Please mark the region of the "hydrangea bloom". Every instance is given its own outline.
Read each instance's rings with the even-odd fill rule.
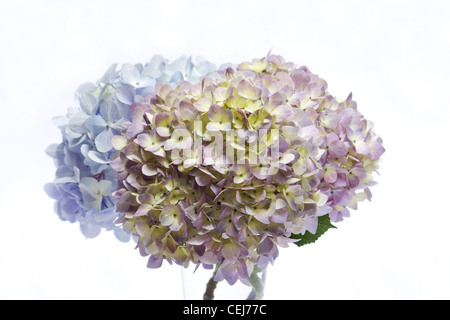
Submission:
[[[110,165],[114,151],[112,137],[121,132],[130,119],[132,106],[144,102],[145,97],[153,93],[156,83],[167,83],[175,85],[181,80],[196,81],[202,76],[214,70],[215,66],[211,63],[200,58],[194,63],[190,58],[182,57],[172,63],[157,54],[146,64],[125,64],[117,71],[117,64],[113,64],[96,84],[88,83],[81,85],[75,93],[77,107],[69,108],[67,115],[53,119],[62,132],[62,143],[50,145],[46,152],[54,159],[57,168],[54,182],[45,185],[46,194],[55,199],[55,210],[62,220],[73,222],[79,222],[82,233],[88,238],[97,236],[102,229],[113,230],[119,240],[127,242],[131,235],[113,222],[118,216],[115,206],[116,201],[111,192],[117,187],[117,172],[112,169]]]
[[[327,83],[304,67],[298,67],[279,56],[269,56],[212,73],[196,83],[184,81],[170,84],[156,83],[155,92],[133,104],[131,121],[121,124],[125,129],[111,140],[118,151],[110,165],[118,171],[118,187],[114,194],[117,201],[117,210],[123,214],[118,220],[125,229],[138,237],[138,247],[142,255],[149,256],[148,267],[157,268],[166,260],[186,267],[190,262],[210,269],[216,264],[215,281],[225,280],[232,285],[238,280],[247,284],[254,271],[263,269],[278,257],[278,246],[285,247],[298,239],[293,236],[316,232],[320,216],[327,216],[336,223],[349,215],[349,208],[356,209],[357,202],[371,197],[369,187],[374,184],[373,175],[377,168],[379,158],[384,151],[381,139],[373,132],[373,124],[361,115],[350,95],[345,101],[339,101],[327,92]]]

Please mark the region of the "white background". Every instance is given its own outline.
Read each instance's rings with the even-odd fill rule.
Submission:
[[[268,272],[266,299],[450,299],[450,213],[448,200],[449,168],[449,145],[450,1],[283,1],[117,1],[42,1],[0,1],[0,8],[0,267],[0,299],[183,299],[180,267],[166,264],[159,270],[150,270],[132,243],[119,243],[110,232],[91,240],[84,239],[77,225],[60,221],[53,211],[53,201],[43,192],[43,185],[52,180],[55,171],[52,160],[43,153],[47,145],[60,141],[60,132],[51,123],[51,117],[65,114],[67,107],[73,104],[73,93],[82,82],[98,80],[112,63],[146,63],[155,53],[173,59],[183,54],[203,57],[219,65],[225,62],[237,63],[266,55],[269,50],[299,65],[305,65],[328,82],[330,93],[344,100],[351,91],[360,111],[375,124],[376,132],[383,138],[386,151],[382,159],[372,202],[363,203],[357,211],[311,246],[285,248]]]

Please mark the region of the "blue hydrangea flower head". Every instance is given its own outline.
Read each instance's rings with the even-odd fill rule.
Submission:
[[[95,237],[103,230],[112,230],[119,241],[128,242],[131,235],[113,222],[118,218],[115,199],[111,193],[117,186],[117,172],[110,167],[111,160],[116,151],[113,147],[111,137],[120,133],[124,128],[125,123],[130,121],[132,104],[144,102],[145,97],[153,93],[156,83],[176,84],[181,81],[197,82],[201,77],[216,70],[216,66],[200,57],[194,61],[189,57],[183,56],[172,62],[156,54],[147,64],[123,64],[119,70],[117,64],[113,64],[97,82],[82,84],[75,93],[76,106],[69,108],[66,115],[53,118],[53,122],[61,130],[62,142],[50,145],[45,152],[54,160],[56,168],[54,181],[43,186],[46,193],[55,200],[55,211],[61,220],[80,224],[80,229],[87,239]]]

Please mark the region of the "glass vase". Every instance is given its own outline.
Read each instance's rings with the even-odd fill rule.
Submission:
[[[249,285],[244,284],[238,280],[234,285],[230,285],[224,280],[218,282],[214,281],[214,275],[215,273],[213,269],[206,269],[199,267],[196,271],[194,266],[190,266],[187,268],[182,267],[182,275],[183,295],[185,300],[259,300],[263,299],[267,272],[267,268],[260,270],[255,270],[249,278]]]

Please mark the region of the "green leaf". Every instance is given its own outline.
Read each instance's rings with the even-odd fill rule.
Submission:
[[[304,245],[310,244],[313,243],[327,231],[331,228],[336,228],[335,226],[331,224],[329,215],[325,215],[323,216],[318,217],[318,225],[317,230],[315,234],[313,234],[308,231],[304,232],[306,233],[302,235],[300,234],[296,235],[292,234],[290,238],[297,239],[301,240],[294,243],[300,247]]]

